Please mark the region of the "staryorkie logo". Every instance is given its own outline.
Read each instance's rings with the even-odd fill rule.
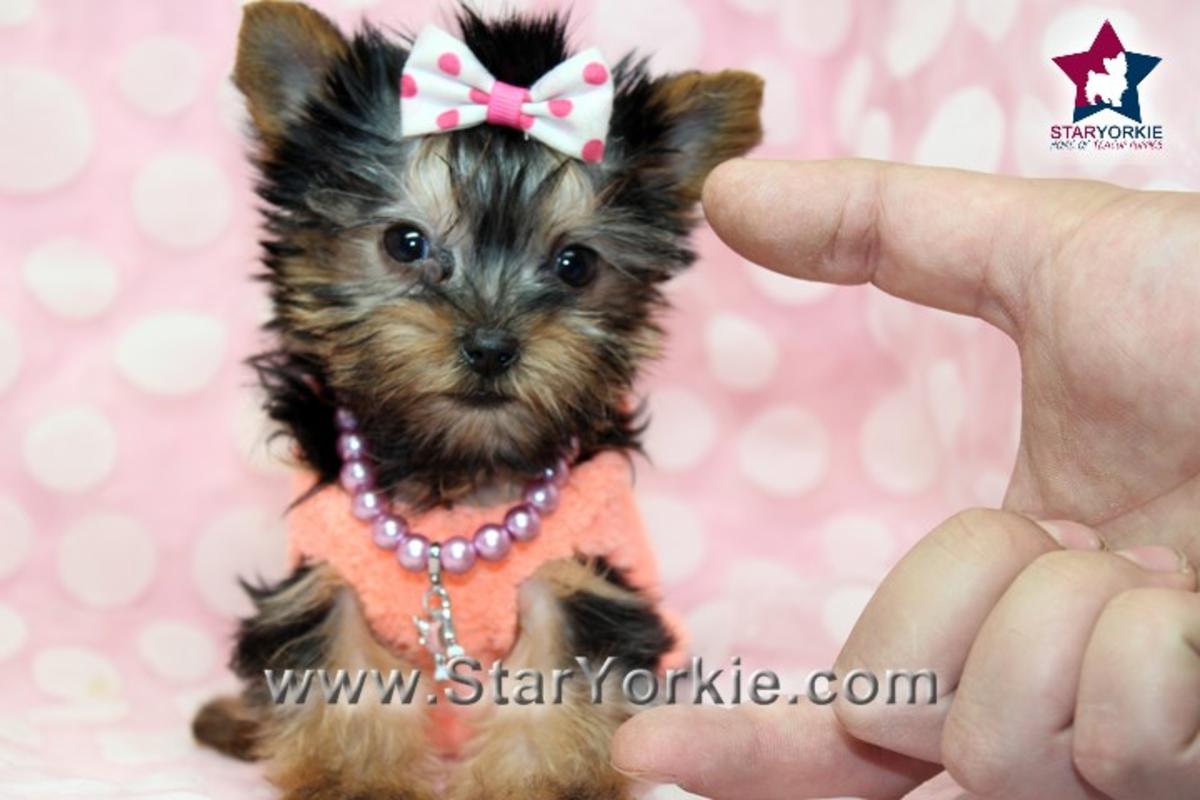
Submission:
[[[1163,137],[1162,126],[1143,123],[1139,86],[1161,61],[1160,57],[1127,50],[1110,21],[1105,20],[1090,47],[1085,51],[1059,56],[1051,59],[1075,86],[1072,125],[1051,125],[1051,147],[1057,149],[1162,149]],[[1111,111],[1139,124],[1078,124],[1105,110]]]

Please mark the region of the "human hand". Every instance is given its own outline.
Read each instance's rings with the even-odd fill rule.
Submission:
[[[861,668],[881,675],[900,666],[917,664],[936,673],[940,692],[935,705],[855,705],[843,692],[833,708],[840,724],[854,738],[943,767],[973,796],[1011,800],[1069,800],[1105,797],[1142,800],[1200,797],[1200,690],[1200,595],[1196,595],[1196,572],[1175,549],[1151,544],[1109,553],[1095,530],[1069,521],[1034,523],[1022,515],[977,509],[954,516],[919,543],[885,579],[858,621],[833,669],[840,676]]]
[[[1097,182],[1020,179],[865,161],[803,163],[736,161],[718,167],[705,189],[705,210],[715,230],[730,246],[757,263],[797,277],[843,284],[871,282],[885,291],[920,304],[980,317],[1006,332],[1018,346],[1022,366],[1022,432],[1017,461],[1004,507],[1044,519],[1073,519],[1096,527],[1116,547],[1149,541],[1173,545],[1200,563],[1200,372],[1190,367],[1200,362],[1200,195],[1133,191]]]
[[[867,162],[796,164],[737,161],[717,169],[705,190],[705,208],[718,235],[753,261],[801,277],[841,283],[872,282],[886,291],[916,302],[981,317],[1008,333],[1019,346],[1023,378],[1022,439],[1005,507],[1042,519],[1077,519],[1089,524],[1115,549],[1150,543],[1169,545],[1200,561],[1200,438],[1193,436],[1200,413],[1200,376],[1187,368],[1200,354],[1200,274],[1192,265],[1200,239],[1200,201],[1193,195],[1136,192],[1091,182],[1023,180]],[[857,739],[846,735],[824,708],[744,708],[732,713],[674,707],[640,715],[623,729],[614,746],[614,761],[623,768],[681,781],[684,786],[717,797],[793,797],[851,793],[874,797],[898,797],[946,758],[932,743],[947,718],[941,702],[937,725],[909,738],[912,721],[884,714],[867,721],[841,711]],[[993,606],[1008,608],[1003,592],[1042,559],[1001,536],[1003,559],[978,563],[987,580],[960,585],[963,595],[942,601],[949,610],[964,602],[978,608],[972,624],[964,621],[953,641],[919,639],[939,631],[923,615],[930,585],[896,594],[914,607],[872,601],[840,661],[889,651],[898,629],[928,649],[907,651],[947,666],[962,661]],[[1170,606],[1176,641],[1195,640],[1195,596],[1176,589],[1149,595]],[[921,544],[897,570],[923,574],[935,545]],[[1086,625],[1083,642],[1044,654],[1066,663],[1087,648]],[[1095,636],[1132,637],[1105,614]],[[1101,570],[1129,571],[1106,554],[1058,554],[1104,561]],[[1200,666],[1193,652],[1179,673],[1195,687]],[[1140,711],[1155,721],[1147,696],[1172,701],[1156,689],[1138,694]],[[1096,617],[1114,590],[1088,592]],[[687,729],[692,747],[671,750],[671,739]],[[870,629],[874,648],[853,649]],[[1027,705],[1014,702],[1011,710],[1037,717]],[[985,528],[1019,525],[990,518]],[[1085,625],[1077,610],[1061,620]],[[1142,670],[1155,657],[1142,652]],[[1082,678],[1079,668],[1062,680]],[[1055,545],[1039,533],[1045,549]]]

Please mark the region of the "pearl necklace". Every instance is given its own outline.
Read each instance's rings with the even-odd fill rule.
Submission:
[[[573,441],[569,456],[542,470],[540,477],[526,486],[522,500],[508,510],[502,523],[487,523],[479,527],[470,539],[457,535],[439,543],[411,530],[405,519],[390,508],[384,496],[376,489],[374,468],[370,462],[367,445],[358,428],[358,420],[349,409],[339,406],[334,414],[338,432],[337,449],[343,462],[338,481],[351,497],[351,512],[357,519],[370,523],[373,542],[382,550],[394,551],[399,565],[412,572],[428,571],[430,586],[422,600],[426,617],[414,616],[420,644],[427,647],[435,660],[435,681],[448,679],[451,660],[465,655],[455,636],[449,596],[441,580],[442,571],[460,575],[469,572],[479,559],[492,562],[502,561],[517,543],[530,541],[539,534],[542,518],[552,513],[558,506],[561,488],[569,478],[569,463],[577,454],[577,443]]]

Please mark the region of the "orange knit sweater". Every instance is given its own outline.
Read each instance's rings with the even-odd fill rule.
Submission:
[[[559,509],[543,519],[540,534],[530,542],[516,542],[508,556],[499,562],[479,562],[465,575],[444,574],[444,582],[452,598],[457,637],[467,654],[487,668],[493,660],[502,659],[511,649],[517,632],[518,588],[542,563],[575,555],[603,556],[654,601],[658,599],[657,565],[634,500],[630,465],[622,455],[606,451],[574,469],[561,494]],[[369,625],[380,640],[417,665],[428,665],[430,656],[417,641],[412,615],[421,614],[421,599],[430,582],[426,574],[409,572],[398,564],[394,554],[374,546],[369,525],[350,515],[350,499],[339,486],[329,486],[300,504],[290,514],[290,552],[293,562],[327,562],[357,591]],[[507,504],[489,508],[444,507],[414,516],[405,514],[411,528],[437,542],[458,534],[469,537],[481,524],[502,520]],[[683,643],[681,627],[667,616],[678,642],[675,650],[662,660],[663,669],[682,663]]]

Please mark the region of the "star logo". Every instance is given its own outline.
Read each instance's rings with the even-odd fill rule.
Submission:
[[[1104,109],[1110,109],[1139,123],[1142,121],[1138,85],[1162,60],[1158,57],[1126,51],[1110,22],[1105,21],[1089,49],[1083,52],[1056,57],[1052,60],[1076,86],[1074,117],[1076,123]]]

